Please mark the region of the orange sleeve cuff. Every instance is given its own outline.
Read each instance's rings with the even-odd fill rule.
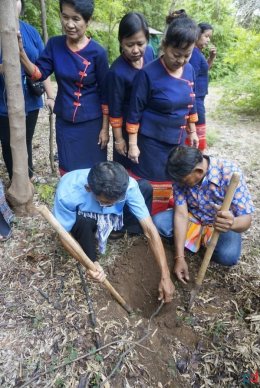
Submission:
[[[113,129],[114,128],[122,128],[123,122],[123,118],[121,117],[117,118],[109,117],[109,121]]]
[[[101,105],[103,115],[108,115],[109,114],[109,110],[108,105],[104,104]]]
[[[34,70],[31,77],[31,80],[36,81],[40,79],[41,77],[42,79],[42,74],[37,66],[35,64],[34,69]]]
[[[126,126],[126,131],[131,134],[134,134],[138,132],[140,124],[139,123],[135,124],[129,123],[127,121]]]
[[[189,115],[189,120],[188,118],[189,123],[196,123],[198,120],[198,116],[196,112],[195,114],[193,114]]]

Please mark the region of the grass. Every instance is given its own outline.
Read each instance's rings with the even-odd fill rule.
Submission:
[[[207,143],[209,147],[211,147],[217,143],[219,139],[219,132],[216,130],[208,130],[207,133],[206,137],[207,139]]]
[[[56,185],[50,184],[36,184],[35,187],[35,189],[39,197],[40,201],[51,207],[52,207],[54,198],[55,191],[56,189]]]

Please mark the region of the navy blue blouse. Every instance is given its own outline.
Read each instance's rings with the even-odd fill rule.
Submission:
[[[55,102],[54,113],[58,116],[67,121],[74,122],[82,122],[96,119],[102,115],[102,109],[101,105],[105,102],[104,93],[104,83],[108,70],[108,61],[106,52],[104,48],[92,39],[88,43],[84,48],[76,52],[71,51],[66,43],[66,35],[50,38],[41,56],[36,63],[42,75],[42,80],[44,80],[54,72],[58,86],[57,96]]]
[[[161,61],[161,59],[157,59],[146,66],[138,72],[135,78],[131,98],[129,112],[127,118],[127,131],[130,133],[136,133],[140,127],[140,133],[151,138],[170,144],[178,144],[182,143],[186,136],[186,129],[187,121],[196,122],[197,118],[195,96],[193,89],[195,76],[193,68],[190,64],[185,64],[181,78],[176,78],[168,73]]]
[[[205,97],[208,93],[208,74],[209,66],[207,61],[205,57],[199,48],[195,47],[193,50],[192,55],[189,62],[193,66],[195,73],[196,78],[195,87],[195,91],[196,97]]]
[[[121,54],[112,64],[108,73],[107,80],[107,97],[108,101],[110,122],[113,127],[120,127],[125,124],[127,114],[129,107],[130,100],[133,84],[134,77],[135,77],[139,70],[139,69],[133,67],[129,61]],[[144,65],[150,62],[154,59],[154,55],[153,50],[150,46],[147,46],[143,59],[144,59]]]
[[[38,32],[35,28],[28,24],[22,21],[19,21],[19,26],[22,37],[24,49],[27,55],[31,62],[35,63],[37,59],[40,55],[44,49],[44,45],[42,40]],[[21,70],[22,80],[22,84],[25,101],[25,113],[32,112],[30,111],[36,110],[42,107],[43,105],[42,97],[38,97],[30,92],[27,86],[26,81],[25,72],[22,66]],[[0,115],[8,116],[7,103],[7,99],[4,79],[4,75],[0,73]],[[2,57],[0,52],[0,63],[2,63]]]

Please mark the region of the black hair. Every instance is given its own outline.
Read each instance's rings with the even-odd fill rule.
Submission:
[[[197,164],[203,161],[203,155],[201,151],[195,147],[177,146],[172,149],[168,157],[166,168],[167,173],[174,181],[179,182],[185,177],[190,174]]]
[[[62,12],[62,8],[64,4],[65,4],[69,5],[75,9],[75,11],[79,13],[84,19],[86,23],[89,21],[94,11],[94,1],[92,0],[59,0],[60,10],[60,12]]]
[[[168,15],[166,17],[166,24],[169,25],[174,19],[184,17],[188,17],[188,16],[185,10],[183,9],[179,9],[181,10],[177,10],[172,12]]]
[[[103,195],[109,200],[118,200],[124,196],[128,187],[129,180],[129,176],[127,172],[123,166],[116,162],[109,161],[105,162],[101,162],[92,167],[89,173],[88,178],[88,184],[92,192],[96,195]]]
[[[198,26],[200,30],[200,34],[204,33],[207,30],[212,30],[213,32],[213,26],[208,23],[202,22],[198,24]]]
[[[135,12],[131,12],[127,14],[121,19],[119,26],[118,35],[118,39],[120,43],[121,43],[124,38],[127,38],[131,36],[140,31],[143,31],[148,42],[149,40],[149,31],[148,24],[145,18],[141,13]]]
[[[198,38],[199,34],[199,29],[196,23],[191,18],[182,16],[181,17],[177,17],[173,19],[168,28],[166,34],[164,42],[164,46],[171,46],[175,48],[180,48],[185,49],[194,43],[195,43]]]

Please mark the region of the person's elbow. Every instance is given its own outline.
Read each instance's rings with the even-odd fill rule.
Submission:
[[[246,232],[250,227],[252,223],[252,214],[245,214],[245,215],[235,218],[234,227],[232,228],[231,229],[236,232],[241,233]]]
[[[244,216],[245,218],[244,232],[245,231],[246,231],[251,227],[252,221],[252,214],[248,214]]]

